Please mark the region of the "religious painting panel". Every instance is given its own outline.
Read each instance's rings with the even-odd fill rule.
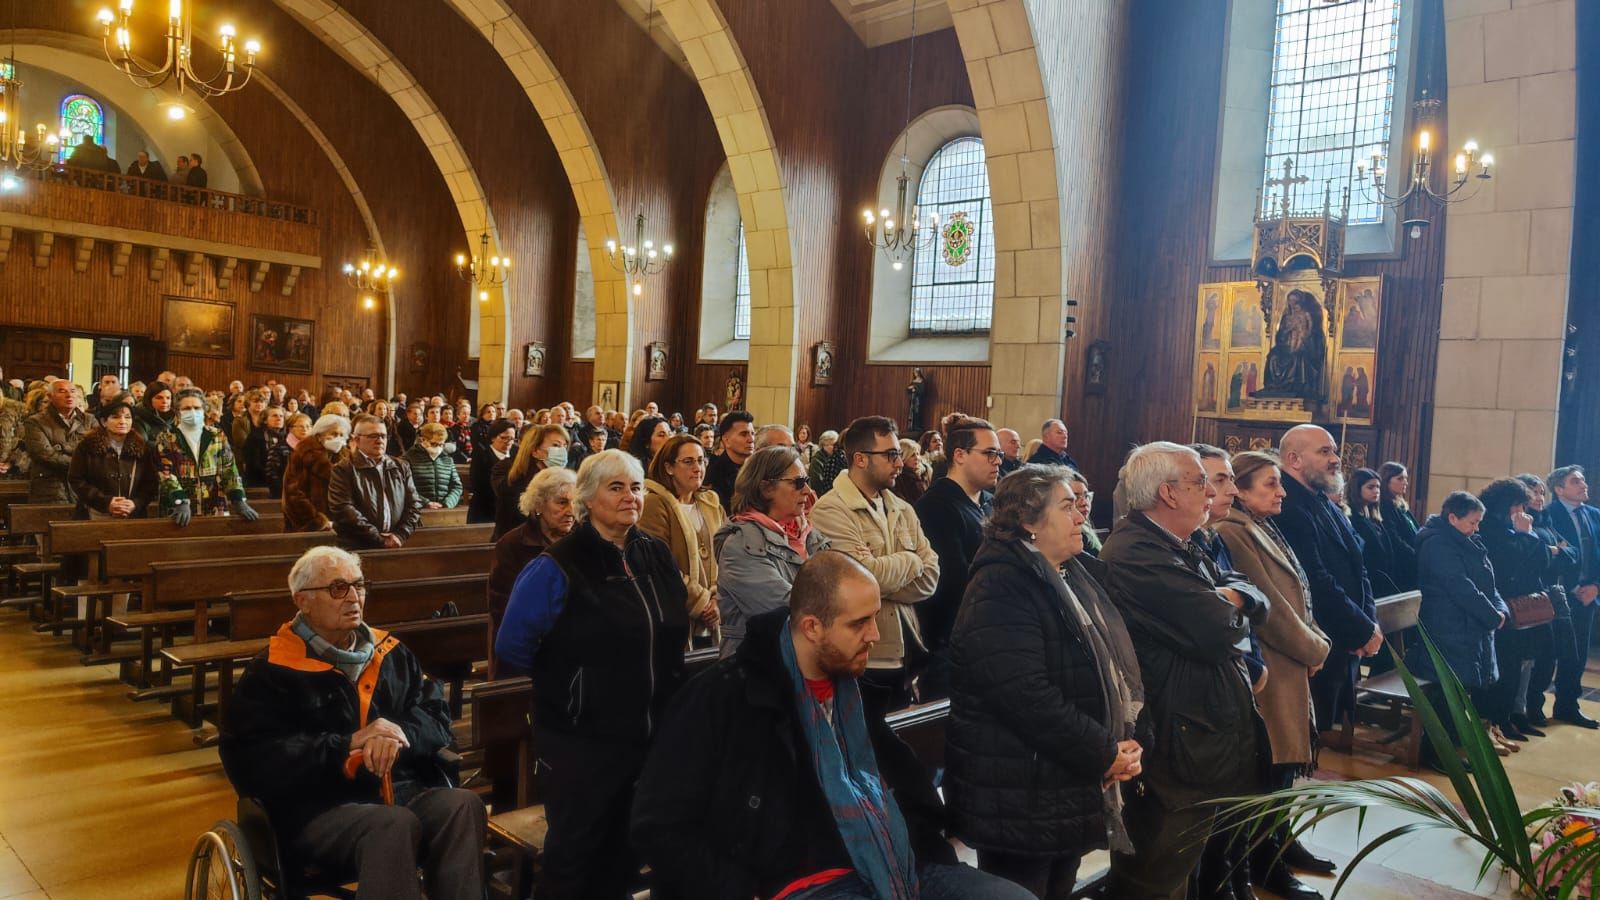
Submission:
[[[1365,350],[1376,351],[1378,342],[1382,297],[1381,277],[1341,280],[1342,302],[1340,308],[1342,318],[1338,345],[1340,350]]]
[[[163,305],[163,337],[170,353],[231,359],[235,354],[235,306],[230,303],[166,296]]]
[[[1195,415],[1207,417],[1216,417],[1222,411],[1219,400],[1226,386],[1221,371],[1221,353],[1200,353],[1197,363],[1198,374],[1194,382],[1196,390],[1195,403]]]
[[[647,368],[646,381],[652,381],[666,380],[668,372],[668,350],[666,342],[650,342],[647,346]]]
[[[1228,286],[1224,284],[1205,284],[1200,287],[1198,306],[1197,331],[1197,351],[1222,350],[1222,321],[1225,312],[1223,308]]]
[[[249,366],[254,369],[307,374],[312,372],[314,356],[315,321],[290,317],[253,314],[251,318]]]
[[[1248,401],[1260,387],[1261,369],[1259,353],[1248,351],[1227,354],[1225,369],[1218,374],[1223,376],[1219,384],[1219,390],[1223,414],[1233,416],[1243,414]]]
[[[1376,355],[1374,351],[1343,351],[1337,355],[1334,369],[1336,381],[1334,393],[1330,398],[1335,420],[1343,423],[1366,425],[1372,424],[1375,401],[1375,389]]]
[[[618,399],[620,395],[620,383],[612,381],[597,381],[594,385],[593,405],[599,406],[604,410],[609,412],[617,409]]]
[[[1264,320],[1259,291],[1254,284],[1230,284],[1228,308],[1229,312],[1229,323],[1228,342],[1230,350],[1259,349],[1264,348]]]

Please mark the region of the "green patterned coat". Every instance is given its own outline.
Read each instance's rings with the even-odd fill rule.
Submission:
[[[213,427],[207,425],[200,436],[198,456],[194,455],[188,442],[177,427],[159,433],[154,440],[161,463],[160,507],[163,514],[170,514],[181,500],[189,500],[194,516],[222,515],[229,510],[230,501],[241,500],[245,497],[234,454],[226,437]]]

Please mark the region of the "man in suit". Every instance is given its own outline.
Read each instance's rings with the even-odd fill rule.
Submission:
[[[204,168],[201,154],[193,152],[190,156],[190,165],[188,169],[186,184],[191,187],[202,188],[208,188],[208,173]]]
[[[1376,654],[1384,642],[1370,583],[1365,573],[1360,542],[1348,520],[1327,497],[1345,490],[1337,444],[1328,431],[1307,423],[1288,430],[1279,443],[1285,495],[1282,511],[1274,520],[1305,570],[1310,589],[1314,620],[1329,638],[1332,647],[1325,667],[1310,679],[1317,729],[1327,731],[1354,709],[1355,686],[1360,659]]]
[[[1590,494],[1581,466],[1571,465],[1556,469],[1548,475],[1547,484],[1556,501],[1547,507],[1553,527],[1569,545],[1578,547],[1580,563],[1575,585],[1567,585],[1571,604],[1572,625],[1577,651],[1576,655],[1558,660],[1555,681],[1556,697],[1553,713],[1554,719],[1592,729],[1600,727],[1600,723],[1582,713],[1577,702],[1582,690],[1581,680],[1588,657],[1597,598],[1600,594],[1600,511],[1586,504]]]

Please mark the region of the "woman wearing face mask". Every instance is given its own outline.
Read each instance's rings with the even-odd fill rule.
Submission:
[[[173,409],[173,389],[164,383],[157,381],[149,385],[142,403],[135,409],[136,427],[145,441],[153,444],[158,434],[171,428],[176,419]]]
[[[717,603],[717,567],[711,539],[722,527],[724,517],[718,496],[703,485],[708,456],[696,438],[686,435],[673,435],[657,452],[648,469],[645,500],[638,527],[665,542],[677,564],[687,590],[687,609],[691,619],[706,628],[714,629],[720,624],[720,613]]]
[[[576,518],[573,495],[577,475],[569,469],[547,468],[534,477],[518,501],[528,519],[496,541],[494,559],[489,573],[488,604],[491,620],[490,649],[491,679],[494,671],[493,642],[516,581],[526,566],[552,544],[572,531]]]
[[[404,457],[410,465],[413,479],[424,507],[429,509],[452,508],[459,504],[463,490],[462,482],[453,460],[444,452],[446,432],[443,426],[435,422],[425,422],[418,430],[418,437]]]
[[[496,522],[496,496],[492,480],[494,470],[497,464],[510,458],[516,435],[515,426],[508,420],[501,419],[494,422],[484,433],[487,437],[481,442],[472,437],[472,461],[467,484],[470,491],[467,519],[468,523]],[[464,427],[463,435],[469,433]]]
[[[99,427],[90,432],[79,444],[69,465],[68,478],[77,498],[75,519],[108,518],[144,518],[159,492],[158,472],[159,462],[154,447],[135,430],[134,402],[129,394],[121,393],[103,407]]]
[[[273,497],[281,494],[281,483],[273,484],[268,473],[268,460],[278,446],[282,445],[287,435],[285,410],[278,407],[270,407],[263,412],[259,425],[252,429],[243,447],[243,477],[247,487],[266,486]]]
[[[227,437],[217,429],[205,424],[205,395],[198,388],[185,388],[176,395],[177,425],[157,437],[156,448],[161,460],[161,510],[181,526],[186,526],[193,515],[207,516],[233,514],[250,521],[257,519],[257,513],[248,505],[233,451]]]
[[[491,483],[495,498],[495,541],[526,520],[526,516],[521,512],[518,499],[536,474],[546,468],[565,468],[567,460],[569,437],[563,427],[554,425],[532,427],[523,435],[520,446],[513,458],[497,462],[491,472]]]
[[[341,415],[325,414],[312,425],[306,437],[300,441],[288,458],[283,481],[283,501],[284,531],[289,532],[332,531],[332,524],[328,514],[328,489],[333,465],[346,457],[351,427],[349,420]]]

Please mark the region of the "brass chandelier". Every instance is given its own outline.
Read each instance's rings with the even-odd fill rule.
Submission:
[[[20,104],[22,83],[16,76],[15,23],[15,0],[12,1],[11,50],[7,58],[0,62],[0,170],[11,169],[0,176],[0,191],[11,191],[20,186],[20,181],[14,173],[24,167],[47,169],[57,164],[61,152],[62,138],[42,124],[36,126],[34,140],[30,144],[27,130],[22,123]]]
[[[205,98],[238,91],[251,81],[261,47],[259,40],[250,39],[239,45],[233,24],[225,23],[219,27],[220,68],[208,78],[201,77],[194,68],[192,21],[183,0],[170,0],[165,37],[166,53],[163,65],[153,69],[146,67],[134,59],[132,51],[131,22],[134,0],[120,0],[117,13],[108,8],[101,9],[97,17],[102,26],[104,48],[108,59],[137,86],[154,89],[174,80],[179,97],[187,89]],[[240,50],[243,54],[241,76]]]
[[[658,274],[673,257],[674,247],[670,242],[664,243],[658,251],[653,239],[644,238],[646,218],[641,211],[636,215],[634,244],[622,245],[616,237],[606,240],[607,257],[613,268],[624,275],[634,296],[642,296],[642,279]]]
[[[869,244],[886,254],[896,272],[903,269],[906,259],[918,251],[928,249],[938,237],[939,221],[937,214],[932,214],[924,221],[917,206],[913,203],[908,207],[909,128],[911,123],[914,76],[917,1],[912,0],[906,86],[906,114],[902,142],[901,171],[897,179],[897,197],[895,209],[882,208],[876,213],[869,207],[863,210],[866,238]]]
[[[376,295],[386,295],[399,274],[398,268],[386,262],[377,259],[377,247],[371,246],[358,263],[344,262],[342,269],[348,283],[363,293],[362,302],[365,309],[373,309],[376,305]]]
[[[1381,153],[1374,153],[1370,161],[1357,161],[1358,179],[1361,189],[1384,207],[1398,211],[1415,198],[1422,197],[1439,206],[1462,202],[1476,195],[1482,182],[1491,179],[1495,159],[1491,153],[1482,152],[1476,140],[1468,139],[1453,159],[1453,171],[1445,188],[1437,191],[1432,184],[1436,167],[1431,127],[1441,104],[1425,92],[1414,105],[1420,125],[1409,180],[1404,190],[1396,194],[1387,193],[1384,186],[1387,174],[1387,161]],[[1423,218],[1405,220],[1402,225],[1414,240],[1431,221]],[[1477,182],[1470,191],[1464,191],[1470,180]]]
[[[455,263],[458,276],[478,289],[478,300],[487,301],[489,294],[488,288],[502,286],[508,277],[511,260],[509,256],[491,256],[489,252],[489,235],[486,229],[480,234],[479,253],[470,257],[465,254],[458,253],[455,257]]]

